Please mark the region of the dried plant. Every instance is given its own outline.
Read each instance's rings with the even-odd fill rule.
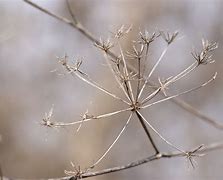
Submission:
[[[42,122],[42,124],[48,127],[59,127],[70,126],[79,124],[77,131],[79,131],[82,124],[89,121],[107,118],[122,113],[128,113],[128,117],[125,124],[114,140],[104,153],[100,156],[96,162],[87,168],[85,173],[89,171],[101,162],[108,154],[119,139],[133,118],[133,115],[138,118],[146,134],[154,149],[155,155],[159,156],[160,152],[150,133],[152,131],[163,140],[163,142],[175,149],[188,159],[194,169],[193,157],[202,155],[194,154],[199,151],[203,145],[191,151],[183,150],[163,136],[146,118],[143,114],[143,110],[155,105],[185,94],[196,90],[207,85],[215,79],[217,74],[217,72],[207,81],[193,88],[187,90],[175,95],[168,96],[166,92],[169,86],[173,85],[174,83],[188,75],[202,64],[205,65],[209,64],[211,55],[207,55],[217,48],[217,44],[202,40],[203,47],[199,54],[193,55],[195,60],[192,64],[181,71],[177,74],[167,78],[163,82],[159,77],[158,80],[159,86],[154,89],[152,93],[146,92],[146,87],[150,79],[160,63],[168,49],[169,45],[173,43],[177,36],[178,32],[172,34],[161,31],[159,36],[157,32],[155,32],[149,37],[147,30],[144,34],[140,32],[138,40],[134,41],[133,49],[132,52],[128,52],[124,53],[121,44],[122,37],[126,36],[130,28],[126,28],[126,31],[123,25],[116,33],[113,33],[114,37],[112,40],[105,40],[100,39],[100,43],[95,43],[95,46],[102,51],[108,66],[125,97],[126,98],[122,98],[108,90],[104,88],[94,80],[91,79],[87,73],[82,71],[81,68],[82,61],[78,60],[71,65],[68,61],[68,56],[65,56],[59,59],[59,63],[63,66],[67,73],[77,77],[81,80],[118,101],[126,105],[126,108],[113,111],[105,114],[97,115],[89,115],[87,111],[82,117],[82,120],[67,123],[61,122],[51,122],[52,110],[45,117]],[[149,72],[142,71],[146,66],[148,58],[149,46],[160,36],[167,44],[160,56]],[[109,58],[108,51],[117,44],[121,55],[118,59]],[[131,72],[127,67],[129,60],[135,60],[137,63],[137,72]],[[151,102],[151,100],[158,96],[161,92],[165,95],[163,99]],[[81,176],[76,171],[76,176]],[[70,171],[66,174],[70,175]],[[198,56],[200,59],[198,62]],[[143,98],[143,92],[145,95]]]
[[[167,78],[162,79],[158,77],[156,83],[151,82],[151,78],[163,59],[169,47],[177,38],[178,32],[171,33],[162,31],[154,32],[151,34],[147,31],[139,33],[138,39],[133,41],[132,51],[124,52],[122,46],[122,38],[128,35],[133,26],[128,27],[122,26],[112,34],[112,38],[98,40],[82,26],[73,13],[68,1],[67,2],[68,10],[72,16],[72,21],[57,15],[47,10],[28,0],[23,0],[27,3],[47,14],[71,26],[76,29],[84,35],[90,40],[94,42],[95,46],[103,53],[107,64],[123,94],[125,98],[122,98],[105,88],[94,80],[85,72],[81,69],[81,65],[85,61],[77,59],[74,63],[70,63],[67,56],[59,58],[59,62],[68,74],[78,78],[84,82],[95,88],[99,91],[124,104],[126,108],[111,111],[107,113],[99,115],[91,115],[86,110],[81,120],[67,123],[63,122],[58,122],[53,117],[53,106],[40,123],[49,128],[58,128],[67,126],[69,127],[79,125],[76,130],[79,131],[83,123],[90,121],[95,121],[99,119],[103,119],[123,113],[128,113],[128,117],[125,124],[107,149],[98,159],[98,160],[84,170],[81,170],[80,166],[76,166],[72,163],[73,170],[64,172],[68,175],[61,179],[79,179],[91,177],[123,170],[156,160],[163,158],[177,157],[182,156],[188,160],[193,168],[195,167],[194,162],[194,157],[200,157],[204,155],[203,153],[221,148],[223,148],[223,143],[218,143],[204,146],[203,144],[191,150],[184,150],[174,143],[169,141],[168,137],[164,137],[151,123],[144,115],[144,110],[150,107],[164,102],[170,100],[174,101],[176,104],[217,128],[222,129],[222,125],[198,111],[188,104],[175,98],[199,89],[211,83],[216,77],[216,73],[206,81],[195,87],[186,90],[180,93],[173,95],[169,95],[168,88],[178,81],[187,76],[202,65],[207,65],[214,62],[212,58],[212,53],[217,47],[217,43],[211,43],[206,40],[202,40],[202,49],[199,51],[193,51],[191,56],[195,59],[193,63],[178,73]],[[146,158],[124,165],[92,172],[92,169],[100,163],[107,156],[128,126],[133,119],[133,116],[137,118],[141,124],[154,150],[154,155],[151,155]],[[162,38],[166,42],[166,46],[163,50],[156,62],[148,72],[146,72],[150,47],[158,38]],[[151,135],[152,130],[163,142],[177,151],[170,153],[164,153],[158,148],[156,143]],[[116,55],[111,51],[114,46],[118,47],[120,55]],[[133,60],[136,61],[136,67],[134,67],[128,62]],[[159,94],[163,99],[154,100]],[[148,92],[148,88],[153,90]]]

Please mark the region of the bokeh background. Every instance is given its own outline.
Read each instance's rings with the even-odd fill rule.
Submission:
[[[0,163],[3,175],[10,177],[25,178],[44,178],[64,176],[64,169],[71,170],[70,161],[84,168],[92,164],[110,144],[127,118],[127,114],[118,115],[113,118],[86,123],[77,134],[75,127],[56,129],[46,128],[38,124],[54,104],[53,120],[68,122],[81,119],[81,115],[87,111],[92,114],[100,114],[123,107],[119,103],[86,84],[68,74],[58,76],[58,73],[64,73],[57,61],[56,57],[67,54],[71,60],[78,58],[84,59],[83,70],[107,88],[120,95],[121,93],[110,74],[100,51],[88,40],[76,30],[19,0],[0,0],[0,138]],[[181,98],[218,122],[223,123],[222,115],[223,97],[222,93],[223,85],[223,63],[222,59],[223,27],[223,0],[103,0],[70,0],[71,6],[76,16],[83,25],[98,38],[110,36],[112,31],[124,24],[133,26],[133,30],[124,43],[125,49],[131,48],[131,40],[137,37],[138,32],[146,29],[150,32],[159,29],[172,31],[179,30],[181,38],[171,47],[154,75],[152,80],[157,81],[157,77],[165,77],[178,72],[193,61],[190,53],[193,47],[200,47],[201,39],[205,38],[219,43],[219,48],[213,56],[217,63],[208,66],[204,66],[174,86],[170,91],[175,92],[192,87],[208,79],[217,71],[219,76],[215,81],[206,87]],[[183,149],[190,149],[199,145],[222,141],[223,132],[214,128],[169,101],[146,110],[144,114],[155,127],[169,140]],[[179,180],[198,179],[202,180],[209,179],[221,180],[223,176],[222,169],[223,165],[222,150],[218,150],[198,159],[195,171],[189,166],[188,162],[183,158],[164,159],[131,169],[90,179],[147,179],[162,180],[166,179]],[[95,170],[124,164],[151,155],[153,151],[138,121],[134,119],[119,141],[108,155]],[[71,19],[64,0],[35,0],[34,2],[60,15]],[[162,52],[163,44],[158,42],[150,53],[151,59],[149,66],[157,60],[157,55]],[[155,140],[162,151],[173,151],[154,134],[153,135]],[[57,73],[50,71],[58,69]]]

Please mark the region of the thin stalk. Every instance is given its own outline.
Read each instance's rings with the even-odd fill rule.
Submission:
[[[163,51],[155,65],[153,67],[149,74],[146,78],[144,83],[140,91],[138,99],[139,98],[140,98],[141,95],[145,87],[148,82],[150,77],[151,77],[153,73],[156,69],[159,64],[163,58],[167,51],[169,46],[167,46]]]
[[[138,58],[138,75],[137,88],[136,99],[136,103],[138,100],[138,96],[140,91],[141,77],[141,58]]]
[[[142,100],[141,104],[144,104],[149,101],[153,98],[161,91],[161,87],[158,88],[144,99]]]
[[[70,5],[69,0],[66,0],[67,7],[70,14],[74,23],[74,24],[78,24],[78,22],[75,15],[74,14],[72,10]]]
[[[152,137],[149,132],[149,131],[146,126],[146,123],[145,125],[143,118],[142,120],[142,115],[141,117],[138,111],[136,111],[136,114],[144,130],[152,145],[154,149],[156,154],[159,154],[159,151],[156,145],[155,144],[155,143]]]
[[[108,154],[115,144],[119,139],[122,134],[128,125],[131,119],[133,113],[131,111],[131,113],[124,126],[121,130],[118,135],[113,142],[101,157],[91,166],[89,167],[92,168],[93,168],[103,160],[107,154]]]
[[[118,43],[120,50],[120,52],[121,54],[124,67],[124,76],[125,74],[128,79],[129,77],[129,75],[126,63],[125,57],[123,51],[119,42]],[[128,91],[127,91],[130,95],[130,97],[128,98],[130,98],[132,103],[134,103],[134,97],[131,84],[129,80],[127,80],[126,84],[126,88],[130,90]]]
[[[189,66],[174,77],[173,77],[162,86],[166,87],[170,85],[169,84],[173,83],[179,80],[194,70],[197,66],[197,64],[196,66],[197,62],[195,62]],[[158,89],[157,89],[152,93],[145,98],[143,99],[141,103],[144,104],[156,96],[162,89],[161,85]]]
[[[66,123],[62,122],[55,122],[54,125],[56,127],[65,126],[69,126],[78,124],[94,120],[96,120],[109,117],[123,112],[131,111],[133,109],[131,108],[126,108],[128,109],[124,109],[108,113],[97,116],[93,116],[85,119],[83,120]]]
[[[163,141],[175,149],[181,152],[186,154],[186,152],[177,147],[164,138],[151,124],[143,117],[145,116],[141,116],[143,115],[138,111],[137,110],[137,115],[140,116],[143,121],[147,123],[150,128],[160,137]]]
[[[144,109],[148,107],[153,106],[153,105],[161,103],[174,98],[179,96],[182,95],[186,94],[201,88],[207,85],[213,81],[216,77],[217,75],[217,71],[212,78],[199,86],[196,87],[180,93],[169,97],[165,98],[149,104],[141,107],[140,108]],[[147,102],[142,103],[144,104]]]
[[[146,66],[147,68],[146,64],[148,57],[149,48],[149,44],[146,44],[146,48],[145,57],[143,63],[142,76],[140,78],[140,82],[142,77],[143,79],[145,76],[144,77]],[[140,92],[138,92],[137,96],[137,100],[138,102]]]
[[[190,73],[197,67],[199,67],[197,65],[197,61],[196,61],[193,63],[188,67],[181,72],[179,74],[172,78],[171,79],[168,83],[167,81],[167,86],[171,83],[173,83],[179,80],[184,77]]]
[[[146,44],[146,49],[144,61],[142,73],[142,77],[144,77],[146,67],[146,63],[148,58],[149,46],[149,44]]]
[[[86,78],[82,76],[77,72],[75,72],[71,74],[78,76],[77,77],[85,82],[101,91],[110,96],[118,100],[123,102],[128,105],[130,105],[130,103],[121,98],[110,92],[102,87],[97,83],[89,78],[89,75],[88,78]]]
[[[128,99],[130,102],[131,100],[128,95],[122,84],[118,78],[117,75],[114,70],[110,62],[109,63],[109,59],[107,53],[104,54],[104,55],[107,63],[110,69],[110,70],[115,78],[116,81],[121,88],[123,92]]]

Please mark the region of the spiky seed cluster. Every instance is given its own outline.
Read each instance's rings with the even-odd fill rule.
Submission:
[[[84,75],[87,75],[81,71],[80,68],[82,64],[82,60],[78,59],[75,63],[71,64],[69,64],[67,59],[68,57],[66,54],[65,56],[61,58],[57,58],[59,59],[59,63],[64,67],[65,67],[65,68],[69,73],[78,72]]]
[[[198,64],[198,65],[202,64],[205,65],[211,63],[215,62],[214,61],[212,58],[212,55],[210,53],[214,50],[218,48],[218,44],[216,42],[210,43],[206,40],[202,39],[202,50],[199,52],[195,52],[197,51],[192,52],[192,56],[194,57]]]
[[[112,33],[116,39],[119,39],[127,34],[131,31],[132,27],[133,26],[126,27],[123,25],[114,33]]]
[[[168,45],[172,43],[175,39],[179,33],[180,32],[176,31],[173,33],[172,34],[168,32],[160,31],[160,34],[165,41],[166,41]]]
[[[52,107],[49,112],[50,113],[45,113],[45,115],[40,124],[47,127],[54,127],[55,125],[55,123],[51,121],[53,113],[53,105]]]
[[[109,38],[106,40],[102,40],[104,39],[100,38],[100,42],[98,43],[93,44],[98,48],[106,52],[107,52],[114,46],[112,42],[111,42]]]
[[[157,38],[160,36],[160,33],[157,34],[157,32],[153,32],[152,34],[149,34],[149,32],[145,30],[145,32],[143,33],[141,32],[139,33],[140,39],[138,42],[141,44],[143,44],[149,46],[150,44],[151,43]]]

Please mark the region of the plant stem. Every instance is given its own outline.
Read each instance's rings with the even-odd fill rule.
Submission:
[[[144,130],[152,145],[154,149],[156,154],[159,154],[159,151],[155,144],[155,143],[152,138],[146,125],[144,121],[137,111],[136,110],[136,114]]]

